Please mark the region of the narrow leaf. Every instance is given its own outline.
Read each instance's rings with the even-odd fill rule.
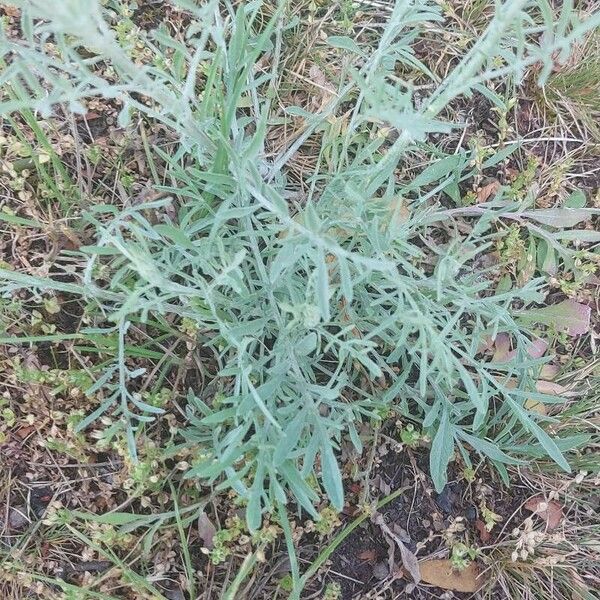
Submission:
[[[439,427],[433,439],[430,456],[430,470],[436,491],[440,493],[444,487],[447,481],[447,468],[453,454],[454,446],[454,440],[453,427],[450,425],[447,412],[444,410]]]
[[[321,476],[324,488],[332,504],[337,510],[342,511],[344,504],[344,494],[341,473],[329,438],[325,437],[321,446]]]

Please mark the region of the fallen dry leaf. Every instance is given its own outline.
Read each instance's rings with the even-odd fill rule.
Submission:
[[[542,380],[538,380],[536,383],[536,388],[538,392],[549,395],[554,395],[559,396],[567,394],[567,388],[559,384],[553,382]]]
[[[405,223],[409,220],[411,212],[407,205],[407,201],[401,197],[396,197],[390,202],[389,209],[389,216],[391,224],[395,226],[399,226]]]
[[[563,386],[553,382],[542,380],[538,380],[536,383],[536,388],[537,392],[548,395],[562,397],[566,398],[573,395]],[[525,403],[525,408],[543,415],[547,415],[547,408],[545,404],[534,399],[528,399]]]
[[[315,63],[309,68],[309,81],[319,90],[315,94],[312,99],[313,104],[321,110],[325,107],[336,94],[336,89],[323,72]]]
[[[419,562],[415,554],[407,548],[407,547],[397,534],[393,532],[384,520],[382,515],[379,513],[375,513],[372,518],[373,523],[379,526],[386,537],[390,540],[394,542],[400,551],[402,563],[403,566],[410,575],[415,583],[419,583],[421,579],[419,566]]]
[[[20,15],[20,8],[10,4],[5,4],[0,7],[0,8],[4,13],[6,16],[11,17],[18,18]]]
[[[358,554],[358,558],[361,560],[372,562],[376,559],[376,551],[373,549],[368,549],[363,551]]]
[[[540,376],[542,379],[547,381],[552,380],[558,375],[560,371],[560,367],[556,364],[552,363],[547,364],[543,365],[540,372]]]
[[[524,407],[528,410],[535,412],[541,415],[547,415],[546,405],[542,403],[537,400],[531,399],[527,399],[525,402]]]
[[[553,530],[560,524],[564,516],[562,506],[557,502],[553,500],[546,501],[543,495],[537,495],[530,498],[524,505],[525,509],[539,516],[544,519],[548,530]]]
[[[545,353],[548,348],[548,342],[540,338],[537,338],[531,342],[527,349],[528,354],[533,358],[537,359],[542,357]]]
[[[480,539],[482,543],[487,543],[491,538],[491,534],[488,530],[482,520],[475,520],[475,527],[479,534]]]
[[[411,551],[395,536],[394,540],[399,547],[403,566],[411,576],[415,583],[419,583],[422,578],[420,573],[419,562],[415,554]]]
[[[477,203],[481,203],[485,202],[493,195],[498,191],[501,186],[497,180],[495,180],[490,183],[478,189],[476,195],[476,199]]]
[[[514,358],[517,354],[516,350],[511,350],[511,339],[507,333],[498,333],[494,342],[494,354],[491,362],[505,362]],[[529,344],[526,350],[529,355],[533,358],[541,358],[545,353],[548,347],[548,343],[544,340],[538,337]]]
[[[198,532],[200,537],[204,544],[204,547],[210,550],[214,547],[213,539],[217,532],[215,526],[206,514],[207,513],[202,512],[198,519]]]
[[[28,426],[24,426],[18,429],[15,433],[16,436],[23,440],[29,436],[34,430],[34,426],[30,425]]]
[[[450,560],[446,559],[435,559],[433,560],[424,560],[419,562],[422,581],[443,589],[459,592],[470,593],[478,591],[486,581],[486,577],[481,572],[479,567],[476,562],[472,562],[464,569],[459,571],[454,569]]]
[[[499,333],[496,337],[494,344],[494,354],[492,360],[492,362],[496,363],[508,361],[511,357],[511,352],[510,348],[511,344],[509,335],[505,333]]]
[[[349,484],[349,488],[351,492],[356,494],[360,493],[363,487],[361,483],[353,482]]]

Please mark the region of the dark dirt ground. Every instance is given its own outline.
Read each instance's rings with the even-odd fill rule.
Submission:
[[[401,453],[388,452],[373,472],[372,495],[380,497],[404,486],[407,491],[381,509],[385,522],[420,559],[425,556],[447,557],[444,533],[455,524],[459,524],[460,533],[476,547],[483,547],[494,543],[507,520],[518,512],[526,497],[525,492],[517,487],[501,491],[495,485],[493,491],[482,480],[492,482],[493,474],[489,473],[471,483],[455,475],[440,494],[436,494],[427,473],[427,456],[423,451],[405,448]],[[368,592],[385,589],[399,597],[410,592],[412,598],[439,598],[444,590],[425,585],[415,589],[403,568],[398,551],[394,552],[392,577],[390,577],[390,555],[392,547],[378,525],[368,519],[333,552],[325,581],[336,581],[341,587],[343,600],[368,598]],[[482,517],[478,506],[484,496],[487,507],[503,519],[482,541]],[[467,598],[472,594],[455,594],[455,598]],[[352,519],[348,517],[342,527]]]

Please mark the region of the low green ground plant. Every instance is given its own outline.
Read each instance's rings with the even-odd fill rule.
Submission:
[[[341,58],[340,84],[317,111],[287,105],[280,115],[275,101],[288,22],[285,1],[274,10],[261,3],[173,2],[191,16],[185,39],[174,38],[163,24],[149,33],[125,31],[109,1],[29,0],[15,2],[22,9],[22,39],[2,38],[2,113],[12,120],[49,117],[58,105],[85,114],[87,100],[99,95],[119,105],[119,125],[126,129],[146,120],[164,125],[180,141],[174,150],[149,149],[164,173],[155,187],[161,199],[116,205],[83,202],[77,227],[91,234],[94,243],[69,252],[77,259],[68,271],[47,276],[1,268],[2,293],[8,298],[20,288],[81,298],[88,323],[76,336],[115,341],[114,360],[104,365],[87,391],[91,403],[103,399],[79,425],[80,431],[110,412],[126,436],[133,456],[148,424],[164,409],[137,392],[137,382],[144,369],[131,367],[128,336],[133,323],[155,324],[166,337],[182,331],[214,356],[218,371],[210,394],[191,388],[187,398],[188,424],[181,441],[198,452],[186,476],[235,490],[245,503],[248,527],[257,530],[266,511],[279,510],[283,520],[289,496],[316,518],[320,488],[338,511],[344,506],[344,494],[338,450],[344,438],[362,452],[361,421],[377,422],[394,413],[414,423],[431,442],[430,471],[437,490],[444,488],[448,464],[456,453],[468,467],[483,456],[506,476],[505,464],[519,464],[542,452],[568,471],[564,453],[583,441],[582,436],[556,437],[546,431],[552,419],[528,408],[529,399],[548,404],[556,399],[534,390],[544,360],[530,355],[540,325],[578,321],[570,304],[551,314],[533,310],[545,297],[545,279],[533,277],[499,286],[492,267],[482,259],[494,252],[505,225],[525,239],[540,239],[565,264],[575,258],[565,238],[593,242],[593,232],[564,233],[590,216],[586,208],[534,209],[531,197],[519,198],[501,186],[487,202],[471,206],[462,202],[464,181],[500,164],[518,148],[508,143],[476,166],[472,152],[459,148],[449,155],[436,148],[436,140],[461,126],[449,119],[448,107],[458,99],[479,94],[501,109],[506,104],[489,84],[510,74],[518,79],[535,64],[543,85],[556,61],[568,57],[572,44],[600,23],[598,13],[582,20],[571,2],[564,2],[557,19],[547,0],[499,0],[486,28],[441,82],[417,57],[416,42],[429,23],[444,21],[440,2],[397,0],[379,39],[369,48],[349,37],[330,37],[322,43]],[[296,189],[286,170],[301,145],[342,114],[346,120],[333,141],[330,135],[305,190]],[[277,154],[267,153],[266,134],[274,119],[302,122],[297,136]],[[508,336],[513,352],[505,361],[489,361],[480,352],[500,335]],[[417,153],[427,159],[410,179],[401,176],[402,165]],[[401,73],[418,73],[419,85]]]

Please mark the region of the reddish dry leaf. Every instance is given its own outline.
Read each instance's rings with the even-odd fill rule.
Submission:
[[[558,331],[565,331],[572,336],[576,336],[584,334],[590,330],[591,307],[571,299],[559,303],[538,309],[533,309],[523,313],[526,318],[536,322],[545,324],[555,328]]]
[[[567,388],[559,384],[553,382],[542,380],[538,380],[536,383],[536,388],[537,392],[548,395],[568,398],[573,393],[568,392]],[[534,399],[528,399],[525,403],[525,408],[543,415],[547,415],[547,409],[544,403],[542,403]]]
[[[52,548],[49,542],[46,541],[41,544],[40,550],[40,554],[43,558],[47,558],[50,554]]]
[[[547,364],[543,365],[541,370],[540,375],[543,380],[550,381],[554,379],[558,375],[560,371],[560,367],[552,362]]]
[[[75,122],[80,123],[84,121],[89,121],[97,119],[102,117],[103,115],[99,113],[93,111],[89,111],[84,114],[79,115],[75,117]]]
[[[475,520],[475,527],[479,534],[480,539],[482,543],[487,543],[491,538],[491,533],[487,529],[485,525],[482,520]]]
[[[545,520],[548,530],[553,530],[560,524],[564,516],[562,506],[557,502],[553,500],[546,501],[543,495],[537,495],[530,498],[524,505],[525,509],[539,516]]]
[[[21,440],[23,440],[29,436],[34,430],[34,426],[30,425],[31,426],[24,426],[18,429],[15,433]]]
[[[536,381],[536,388],[538,392],[549,395],[554,395],[559,396],[564,395],[568,393],[567,388],[557,383],[549,381],[541,380]]]
[[[361,560],[370,562],[374,562],[376,558],[376,551],[373,549],[367,549],[358,554],[358,558]]]
[[[319,111],[336,95],[336,89],[328,79],[320,68],[314,63],[309,70],[309,80],[318,90],[312,100],[314,105],[320,107]]]
[[[342,510],[342,514],[351,517],[355,516],[361,510],[357,507],[346,504],[343,508]]]
[[[478,189],[477,193],[476,198],[477,203],[481,203],[485,202],[498,191],[500,187],[500,183],[496,180],[495,180],[490,183]]]
[[[357,494],[361,492],[362,488],[362,483],[353,482],[349,484],[349,488],[351,492]]]
[[[399,226],[405,223],[409,220],[411,214],[409,209],[406,203],[406,200],[400,197],[397,197],[390,202],[389,212],[389,216],[391,221],[394,226]]]
[[[477,354],[481,354],[489,352],[494,348],[494,341],[491,336],[487,335],[481,340],[477,349]]]
[[[520,174],[520,170],[510,167],[506,167],[505,169],[505,173],[507,180],[511,183],[515,181]]]
[[[528,354],[534,359],[541,358],[545,353],[548,347],[548,343],[544,340],[540,338],[535,339],[527,349]]]
[[[548,343],[542,339],[538,338],[531,343],[527,348],[527,352],[531,357],[535,359],[540,358],[544,355],[548,347]],[[516,351],[510,351],[506,360],[510,360],[516,356]]]
[[[508,334],[504,333],[499,333],[496,337],[494,344],[494,354],[492,360],[495,363],[504,362],[508,361],[511,357],[510,344],[510,338]]]
[[[465,569],[459,571],[454,569],[450,560],[446,559],[437,559],[433,560],[425,560],[419,562],[422,581],[443,589],[467,593],[473,593],[479,590],[484,584],[486,579],[485,575],[481,573],[479,566],[474,562],[470,563]]]
[[[499,333],[496,337],[494,344],[494,351],[493,362],[505,362],[513,359],[516,355],[516,350],[510,350],[510,338],[508,334],[504,333]],[[536,338],[527,348],[527,352],[533,359],[541,358],[545,353],[548,347],[548,343],[544,340],[540,338]]]

